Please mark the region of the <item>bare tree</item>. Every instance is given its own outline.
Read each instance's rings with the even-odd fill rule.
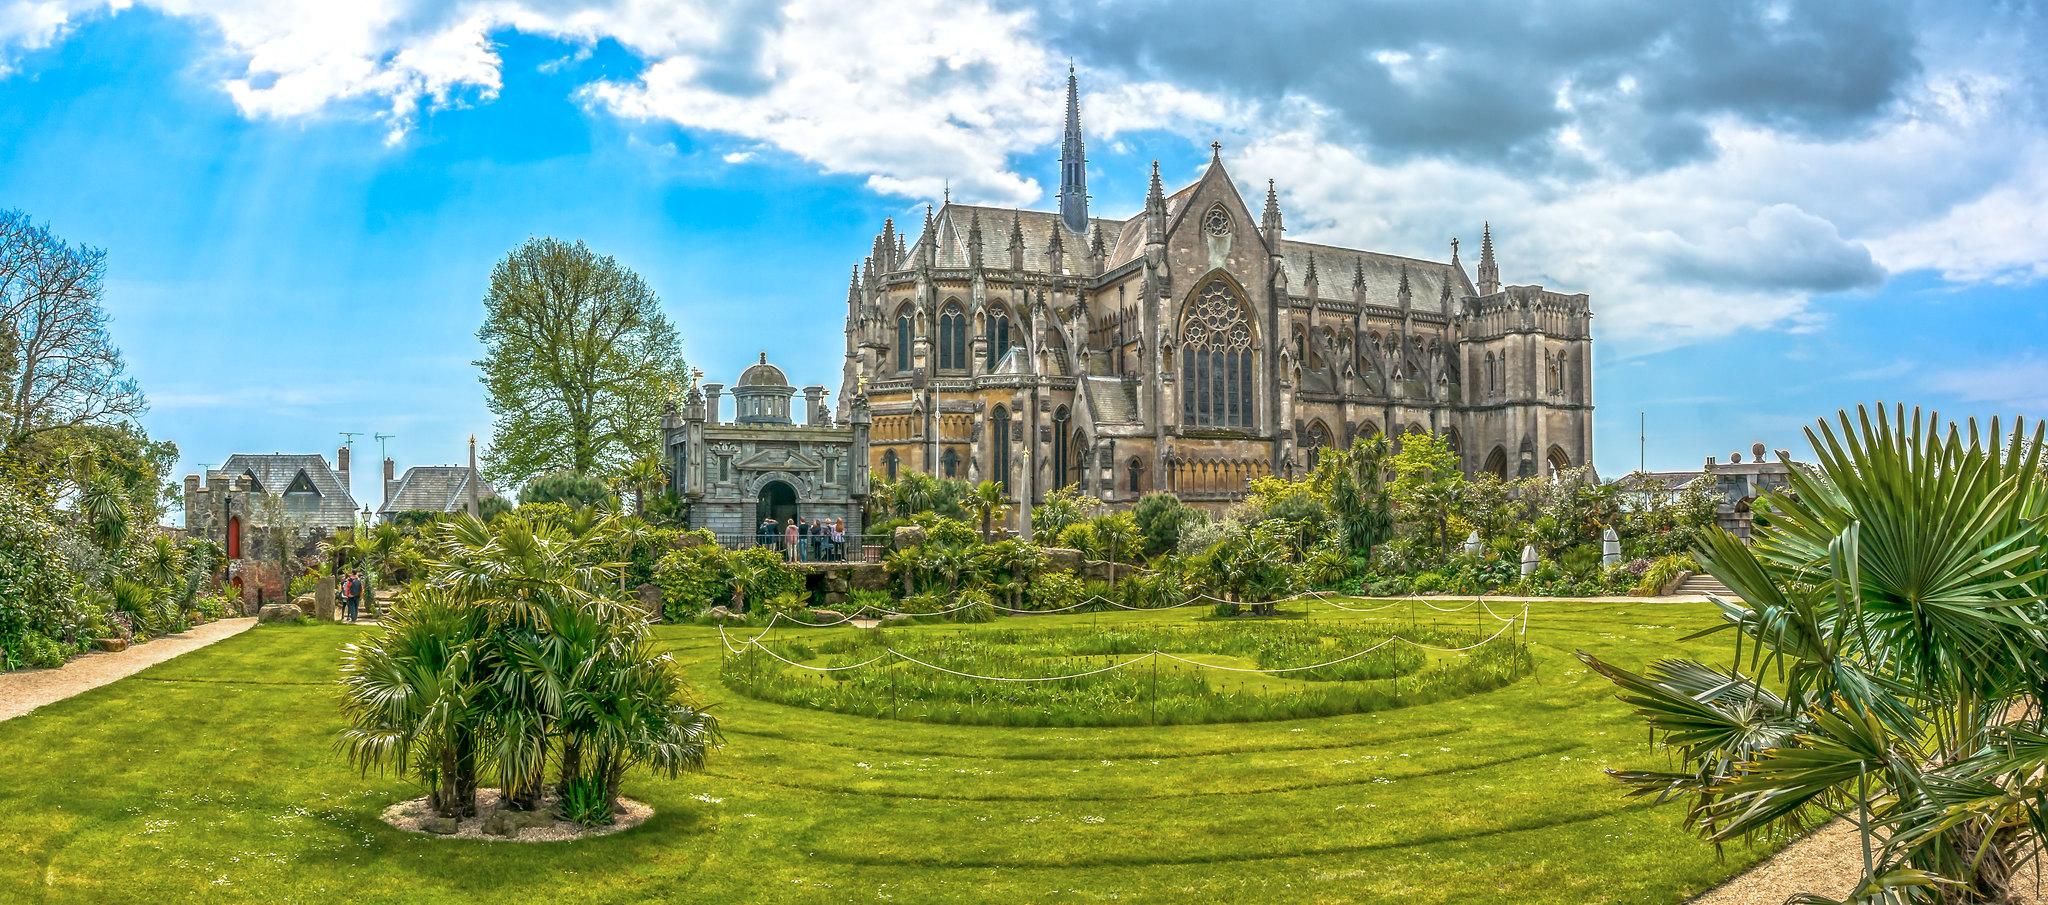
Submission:
[[[129,422],[146,411],[146,401],[136,381],[127,375],[121,354],[110,338],[107,313],[101,304],[106,257],[101,249],[69,245],[19,211],[0,211],[0,376],[6,380],[0,408],[5,420],[0,449],[11,450],[43,433],[81,426]]]

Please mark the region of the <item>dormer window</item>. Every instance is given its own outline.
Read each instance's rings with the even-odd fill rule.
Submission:
[[[320,507],[321,495],[306,473],[302,469],[294,478],[283,494],[284,505],[286,512],[296,515],[309,515],[317,512]]]

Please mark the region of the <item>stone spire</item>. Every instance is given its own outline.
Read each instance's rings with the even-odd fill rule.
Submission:
[[[1353,298],[1359,309],[1359,315],[1362,315],[1367,295],[1367,289],[1363,267],[1363,256],[1355,258],[1354,276],[1352,286]]]
[[[1013,221],[1009,239],[1010,263],[1012,269],[1022,271],[1024,264],[1024,239],[1021,227],[1021,213],[1013,209]]]
[[[1080,120],[1077,77],[1070,62],[1067,84],[1065,130],[1063,137],[1060,164],[1061,178],[1059,198],[1061,218],[1067,228],[1076,233],[1086,232],[1088,225],[1087,203],[1088,198],[1085,180],[1085,156]]]
[[[896,257],[898,249],[898,239],[893,224],[893,218],[885,218],[884,229],[879,240],[880,253],[877,257],[877,262],[882,272],[887,273],[896,270]]]
[[[1308,260],[1303,281],[1305,296],[1312,301],[1318,297],[1318,279],[1316,263],[1314,255],[1312,251],[1308,256]]]
[[[1284,229],[1274,181],[1270,178],[1266,197],[1264,210],[1261,219],[1261,227],[1270,242],[1278,242]]]
[[[1481,259],[1477,269],[1477,290],[1480,296],[1492,295],[1500,290],[1501,286],[1491,238],[1489,221],[1483,227]]]
[[[936,255],[937,237],[934,226],[933,211],[933,206],[928,203],[925,209],[923,225],[923,233],[920,239],[919,254],[920,264],[928,267],[934,264]]]
[[[968,250],[968,265],[975,270],[981,270],[983,263],[982,233],[977,210],[970,215],[970,223],[967,236]]]
[[[1144,210],[1146,218],[1147,243],[1163,242],[1165,227],[1165,204],[1158,162],[1156,158],[1152,163],[1150,179]]]
[[[848,302],[850,311],[858,309],[859,292],[861,269],[859,265],[855,265],[852,269],[848,292]]]
[[[1408,268],[1404,262],[1401,268],[1398,289],[1398,304],[1404,312],[1411,307],[1412,296]]]

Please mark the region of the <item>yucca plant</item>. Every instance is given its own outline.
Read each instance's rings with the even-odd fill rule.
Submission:
[[[1935,416],[1878,407],[1807,430],[1819,466],[1792,469],[1790,488],[1763,501],[1752,546],[1716,530],[1706,540],[1699,559],[1740,599],[1718,601],[1726,629],[1737,634],[1735,659],[1726,670],[1691,661],[1664,659],[1637,674],[1581,653],[1586,663],[1614,681],[1682,765],[1679,770],[1617,772],[1638,793],[1686,801],[1689,824],[1713,841],[1789,833],[1835,815],[1854,821],[1861,841],[1861,879],[1845,903],[2011,902],[2011,879],[2042,840],[2048,743],[2038,703],[2048,688],[2048,574],[2048,488],[2041,469],[2042,430],[1946,423]],[[1809,894],[1797,902],[1835,901]]]

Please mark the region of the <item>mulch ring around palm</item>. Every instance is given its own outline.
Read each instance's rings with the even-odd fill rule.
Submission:
[[[503,796],[497,789],[486,789],[477,792],[477,816],[457,819],[437,817],[426,796],[392,804],[381,816],[386,823],[404,831],[456,838],[503,842],[559,842],[615,834],[641,824],[653,814],[653,807],[631,799],[621,798],[612,823],[593,827],[585,826],[557,817],[554,796],[543,797],[540,807],[531,811],[512,810],[503,806]]]

